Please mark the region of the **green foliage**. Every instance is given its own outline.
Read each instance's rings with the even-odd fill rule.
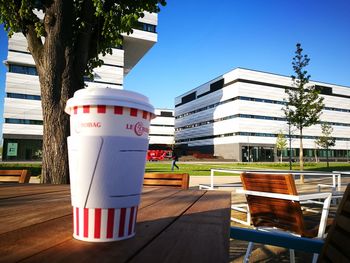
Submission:
[[[171,170],[171,164],[168,162],[147,162],[145,172],[162,173],[188,173],[192,176],[210,176],[210,169],[270,169],[285,170],[289,170],[289,163],[228,163],[217,163],[213,162],[199,163],[195,164],[191,163],[181,162],[181,158],[179,164],[180,169],[173,172]],[[331,167],[327,167],[325,163],[305,163],[305,170],[314,171],[330,171],[334,170],[341,171],[348,171],[350,168],[350,163],[332,163]],[[215,173],[215,175],[224,176],[232,176],[236,174],[220,173]],[[298,163],[293,163],[292,170],[300,170]]]
[[[288,100],[286,101],[286,105],[283,109],[288,122],[295,126],[302,131],[303,128],[308,127],[315,124],[319,122],[321,112],[324,107],[323,98],[319,96],[319,91],[313,86],[306,86],[309,82],[310,77],[305,69],[305,68],[309,63],[310,60],[308,56],[302,54],[303,49],[302,49],[300,44],[296,44],[297,49],[292,63],[294,71],[296,75],[292,75],[293,84],[295,88],[286,89],[285,91],[288,96]]]
[[[281,151],[285,149],[287,146],[287,138],[286,140],[285,136],[281,130],[280,130],[277,136],[276,142],[276,146],[277,150]]]
[[[335,145],[335,138],[331,136],[333,129],[330,124],[325,123],[323,123],[321,124],[322,134],[315,142],[320,148],[327,149],[327,150]]]

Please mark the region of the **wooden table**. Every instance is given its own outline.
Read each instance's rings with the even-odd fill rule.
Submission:
[[[231,198],[230,192],[194,190],[181,190],[165,188],[144,188],[141,204],[139,206],[135,237],[122,241],[103,243],[90,243],[76,240],[72,238],[72,210],[70,202],[70,190],[68,185],[37,185],[33,184],[21,185],[4,185],[0,186],[0,262],[98,262],[228,262],[229,244],[230,208]]]

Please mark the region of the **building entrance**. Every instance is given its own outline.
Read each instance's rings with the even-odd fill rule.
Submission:
[[[274,148],[272,147],[252,146],[242,146],[242,162],[273,162],[274,160]]]

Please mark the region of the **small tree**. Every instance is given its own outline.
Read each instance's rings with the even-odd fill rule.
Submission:
[[[277,152],[278,150],[280,153],[280,163],[282,163],[282,152],[287,146],[287,139],[286,139],[284,134],[283,134],[282,130],[280,130],[277,136],[276,143]]]
[[[330,124],[322,123],[321,126],[322,131],[322,135],[315,141],[318,146],[326,150],[326,153],[327,167],[329,167],[329,148],[334,146],[335,144],[335,138],[331,136],[333,129]]]
[[[319,96],[319,90],[317,90],[315,86],[305,86],[309,82],[310,76],[304,68],[309,64],[310,59],[307,55],[303,55],[301,45],[299,42],[296,46],[295,55],[292,62],[293,68],[296,75],[291,76],[294,88],[288,88],[284,91],[288,94],[288,99],[286,102],[286,106],[283,108],[287,121],[299,130],[300,146],[300,152],[299,156],[300,162],[300,170],[304,170],[303,153],[303,129],[319,122],[321,112],[324,107],[323,98]],[[301,182],[304,181],[303,175],[300,176]]]

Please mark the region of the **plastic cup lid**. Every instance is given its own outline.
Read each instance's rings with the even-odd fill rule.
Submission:
[[[68,100],[66,105],[65,112],[70,114],[73,107],[78,106],[82,106],[87,105],[91,106],[98,105],[115,106],[119,106],[133,108],[146,111],[154,114],[154,107],[150,104],[149,99],[145,96],[141,94],[136,92],[119,89],[110,88],[106,87],[106,88],[88,88],[81,89],[75,92],[73,97]]]

